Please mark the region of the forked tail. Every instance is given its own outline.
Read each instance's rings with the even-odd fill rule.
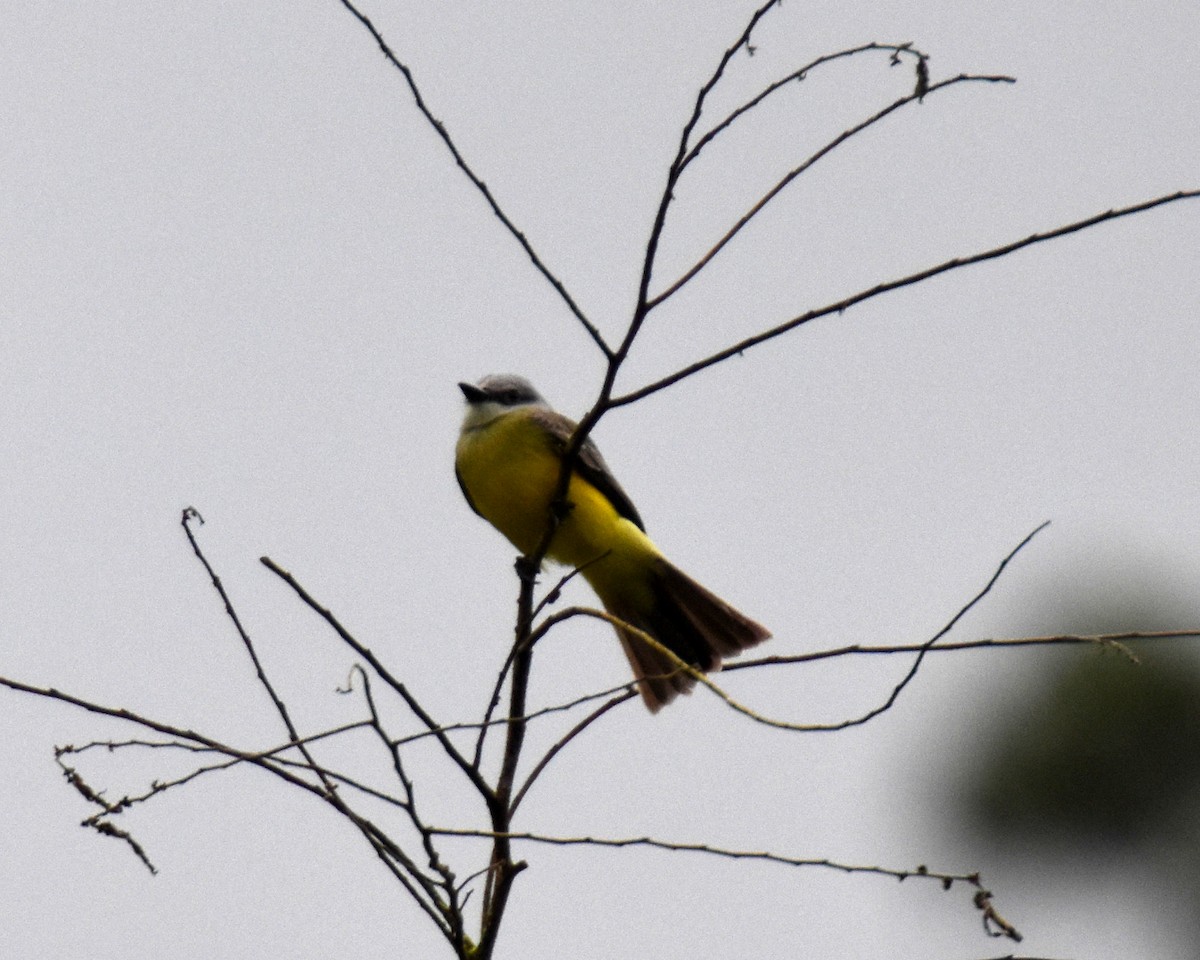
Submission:
[[[662,558],[657,558],[654,572],[654,605],[649,611],[633,609],[618,601],[605,600],[609,613],[647,633],[685,662],[704,672],[718,671],[723,657],[732,656],[770,637],[770,631],[744,615]],[[648,709],[654,713],[681,693],[689,693],[697,682],[668,657],[631,632],[618,628],[618,634],[637,680],[639,690]]]

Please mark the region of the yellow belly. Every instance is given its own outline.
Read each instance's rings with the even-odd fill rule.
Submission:
[[[456,469],[477,511],[511,541],[524,555],[534,551],[549,523],[549,506],[560,472],[559,454],[540,426],[514,411],[460,437],[456,452]],[[620,515],[603,494],[577,474],[572,474],[566,499],[573,506],[557,531],[546,556],[565,565],[584,568],[584,575],[603,600],[615,590],[625,593],[643,580],[646,567],[659,555],[655,546],[636,525]]]

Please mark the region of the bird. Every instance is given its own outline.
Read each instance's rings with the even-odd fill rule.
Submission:
[[[638,511],[589,437],[578,450],[566,492],[566,505],[546,552],[546,558],[579,571],[612,617],[652,637],[686,663],[705,674],[719,669],[723,660],[767,639],[771,633],[670,563],[648,535]],[[526,557],[538,549],[551,521],[552,502],[568,443],[578,424],[553,409],[527,379],[513,374],[492,374],[474,383],[458,383],[467,404],[455,450],[456,479],[470,507],[500,532]],[[673,659],[625,627],[615,627],[645,706],[653,713],[694,687],[696,680]]]

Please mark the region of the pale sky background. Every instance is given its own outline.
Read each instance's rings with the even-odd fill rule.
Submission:
[[[507,647],[516,588],[510,547],[466,508],[451,475],[463,380],[494,371],[523,371],[565,413],[585,410],[602,374],[599,355],[459,173],[368,36],[338,2],[9,3],[0,40],[0,671],[261,749],[284,739],[219,603],[177,526],[181,507],[194,504],[209,522],[198,532],[283,695],[306,731],[362,716],[358,700],[335,695],[354,658],[257,561],[265,553],[290,569],[446,721],[475,716]],[[767,653],[927,638],[987,580],[1000,558],[1042,519],[1054,520],[957,637],[1036,629],[1021,612],[1049,579],[1074,592],[1113,576],[1185,589],[1200,576],[1199,204],[1194,200],[968,269],[818,322],[603,421],[595,436],[657,541],[678,564],[776,632]],[[932,56],[931,73],[1010,72],[1017,86],[960,86],[903,111],[820,164],[648,326],[619,384],[631,389],[727,342],[885,279],[1125,203],[1200,184],[1200,7],[1191,2],[787,3],[761,26],[756,57],[736,59],[724,105],[815,55],[868,41],[912,41]],[[631,703],[566,752],[530,795],[517,826],[541,832],[660,837],[891,866],[982,871],[1000,910],[1025,932],[1028,956],[1157,960],[1185,955],[1186,909],[1137,861],[1048,873],[981,847],[952,823],[943,786],[999,703],[1021,703],[1044,653],[938,656],[890,714],[852,733],[800,736],[757,728],[701,693],[653,718]],[[250,771],[208,778],[125,817],[162,873],[152,878],[124,847],[76,826],[90,811],[61,780],[51,747],[135,732],[52,703],[0,692],[0,924],[7,958],[442,957],[446,948],[361,841],[316,802]],[[602,330],[614,338],[626,322],[654,204],[695,91],[752,12],[750,2],[365,4],[482,177]],[[966,890],[675,855],[527,847],[498,957],[980,958],[1013,951],[982,936]],[[672,279],[792,162],[913,83],[880,54],[816,74],[689,173],[663,243],[659,283]],[[768,713],[798,721],[838,720],[877,703],[908,665],[896,660],[728,676],[730,688]],[[547,704],[625,680],[626,664],[607,627],[565,629],[539,649],[533,699]],[[410,752],[429,820],[482,826],[482,813],[431,747]],[[81,762],[88,781],[114,798],[183,769],[166,758],[94,755]],[[462,876],[483,865],[483,845],[448,845]],[[359,741],[341,753],[356,770],[379,756]]]

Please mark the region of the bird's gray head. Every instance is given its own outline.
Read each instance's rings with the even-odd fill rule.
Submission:
[[[476,384],[460,382],[459,386],[465,397],[468,405],[464,428],[482,426],[511,409],[524,406],[547,406],[546,402],[529,381],[520,376],[511,374],[493,374],[484,377]]]

